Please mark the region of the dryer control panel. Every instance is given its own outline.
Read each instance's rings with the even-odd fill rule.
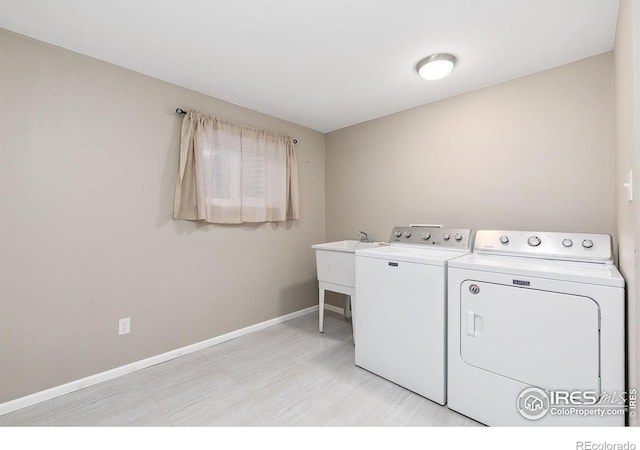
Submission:
[[[479,230],[475,236],[474,253],[501,254],[514,256],[585,262],[591,262],[613,264],[612,252],[612,240],[610,235],[604,234],[576,233],[533,231]]]
[[[471,247],[471,230],[467,229],[459,229],[424,226],[409,226],[407,227],[394,227],[389,240],[390,244],[407,244],[417,246],[441,247],[447,249],[452,249],[469,250]]]

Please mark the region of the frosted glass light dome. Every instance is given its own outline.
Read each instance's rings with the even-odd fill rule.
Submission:
[[[445,77],[450,74],[455,66],[457,59],[455,56],[448,54],[433,54],[422,60],[417,64],[416,69],[421,77],[427,80],[437,80]]]

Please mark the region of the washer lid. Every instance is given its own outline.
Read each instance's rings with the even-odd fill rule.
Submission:
[[[617,287],[625,287],[625,282],[617,268],[611,264],[578,262],[494,255],[480,254],[474,253],[462,256],[449,262],[449,268],[461,268],[480,271],[510,274],[533,277]]]
[[[359,250],[356,250],[356,256],[365,257],[377,258],[395,261],[400,261],[425,264],[445,266],[448,260],[459,257],[468,253],[468,251],[435,249],[427,248],[418,248],[409,246],[397,245]]]

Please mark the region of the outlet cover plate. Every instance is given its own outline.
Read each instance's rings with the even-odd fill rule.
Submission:
[[[118,330],[118,334],[120,335],[129,334],[130,332],[130,318],[124,318],[119,320]]]

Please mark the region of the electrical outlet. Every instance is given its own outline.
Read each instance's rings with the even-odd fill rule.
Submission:
[[[118,330],[118,334],[120,335],[129,334],[130,332],[130,318],[124,318],[119,320]]]

